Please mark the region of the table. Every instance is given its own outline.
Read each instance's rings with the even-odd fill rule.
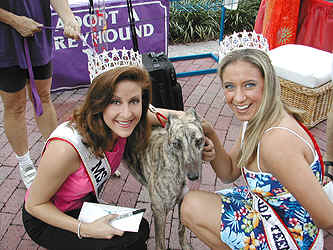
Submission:
[[[88,48],[83,42],[64,37],[62,30],[53,31],[55,55],[53,61],[54,71],[51,92],[89,86],[90,82],[88,73],[87,62],[87,55],[81,51]],[[136,27],[138,36],[139,53],[152,52],[165,52],[167,55],[168,39],[169,0],[132,0]],[[132,48],[132,43],[130,33],[126,0],[105,0],[105,8],[107,28],[104,32],[105,36],[102,39],[101,32],[97,33],[97,41],[103,41],[109,49],[115,48],[120,49],[124,47],[128,49]],[[84,1],[70,0],[70,6],[75,16],[81,25],[81,31],[88,44],[92,46],[92,42],[89,9],[89,0]],[[52,11],[52,26],[59,28],[63,28],[63,23],[56,13]]]

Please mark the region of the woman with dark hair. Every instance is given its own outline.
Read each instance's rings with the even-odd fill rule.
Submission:
[[[323,233],[321,229],[333,229],[333,205],[329,200],[322,187],[323,166],[317,144],[310,132],[303,126],[296,111],[284,105],[280,98],[280,85],[269,57],[266,53],[258,49],[248,48],[234,50],[226,55],[221,62],[218,73],[226,102],[236,117],[243,125],[238,138],[229,152],[225,150],[221,141],[211,125],[207,121],[204,125],[205,134],[213,141],[215,146],[216,156],[210,163],[216,174],[224,183],[231,183],[242,176],[247,185],[218,191],[215,193],[203,191],[191,191],[185,195],[181,208],[181,221],[201,240],[213,249],[323,249]]]
[[[23,210],[23,223],[28,234],[37,244],[48,249],[130,249],[134,250],[146,249],[146,241],[149,235],[149,225],[146,220],[142,219],[138,233],[120,231],[110,225],[109,221],[117,216],[109,215],[101,218],[91,223],[82,223],[77,219],[84,201],[96,202],[99,198],[103,186],[118,167],[122,158],[131,151],[138,151],[145,147],[151,131],[151,125],[159,122],[152,113],[148,112],[148,108],[151,101],[151,84],[148,72],[139,66],[123,66],[106,71],[94,79],[82,106],[74,111],[71,120],[58,126],[48,139],[43,152],[36,177],[26,194]],[[166,115],[166,111],[158,110]]]

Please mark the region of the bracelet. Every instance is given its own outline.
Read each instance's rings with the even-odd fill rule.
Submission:
[[[81,221],[79,221],[77,229],[77,237],[80,239],[82,239],[82,235],[81,237],[80,232]]]

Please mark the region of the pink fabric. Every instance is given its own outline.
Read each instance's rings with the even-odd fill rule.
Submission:
[[[89,193],[94,191],[93,186],[87,173],[82,161],[79,169],[71,175],[66,180],[52,199],[55,206],[62,211],[66,211],[76,209],[82,207],[83,203],[82,199]],[[114,148],[113,152],[106,152],[106,156],[109,162],[111,168],[111,172],[114,173],[118,168],[122,158],[126,143],[126,138],[119,138],[117,143]],[[25,201],[27,199],[29,191],[28,189],[25,196]]]

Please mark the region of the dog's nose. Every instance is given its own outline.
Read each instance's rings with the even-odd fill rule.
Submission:
[[[190,172],[187,176],[189,180],[194,181],[198,179],[199,177],[199,175],[197,174],[191,173]]]

